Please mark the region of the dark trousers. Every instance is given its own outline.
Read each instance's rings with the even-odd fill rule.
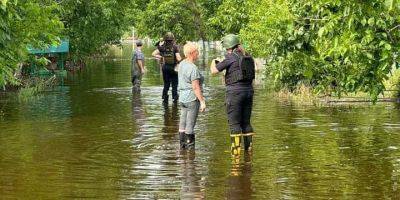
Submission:
[[[141,82],[142,78],[142,74],[137,70],[132,72],[132,77],[131,81],[134,88],[140,89]]]
[[[247,91],[227,91],[226,96],[226,110],[228,119],[228,123],[232,134],[247,133],[254,132],[250,122],[251,115],[253,103],[253,98],[254,92],[252,89]]]
[[[174,100],[177,100],[178,98],[178,94],[177,90],[178,84],[178,74],[174,69],[175,66],[173,65],[169,65],[165,64],[162,68],[163,78],[164,85],[163,92],[163,99],[168,98],[168,95],[169,87],[172,86],[172,96]]]

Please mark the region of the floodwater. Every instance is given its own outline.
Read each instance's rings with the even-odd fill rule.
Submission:
[[[164,107],[161,100],[162,78],[156,62],[151,59],[145,60],[148,71],[144,78],[141,94],[133,94],[131,90],[129,57],[131,49],[125,46],[122,53],[118,51],[108,59],[92,61],[83,71],[69,74],[62,85],[28,100],[19,101],[15,92],[0,96],[0,199],[364,199],[400,199],[400,111],[396,104],[380,103],[374,106],[366,104],[314,107],[310,106],[301,106],[277,99],[259,84],[256,89],[252,122],[256,131],[253,154],[241,154],[240,159],[232,159],[229,150],[229,135],[224,108],[224,88],[219,77],[210,77],[203,64],[199,64],[206,77],[205,92],[207,99],[207,112],[200,114],[196,128],[196,152],[179,151],[178,132],[179,107],[170,103]],[[151,50],[146,48],[145,54],[149,57]],[[211,53],[202,55],[208,58]]]

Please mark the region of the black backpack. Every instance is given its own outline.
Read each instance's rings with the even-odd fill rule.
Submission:
[[[175,46],[171,45],[164,44],[158,48],[162,57],[164,58],[164,63],[170,65],[175,65],[176,63],[175,53],[174,51],[174,47]]]
[[[237,82],[242,81],[252,81],[254,78],[255,80],[255,62],[252,56],[248,54],[238,54],[235,52],[233,52],[233,55],[237,58],[239,66],[239,76]]]

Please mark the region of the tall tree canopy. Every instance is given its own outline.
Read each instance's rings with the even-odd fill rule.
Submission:
[[[194,20],[193,12],[193,8],[190,1],[182,0],[151,0],[148,4],[146,8],[140,15],[140,21],[138,25],[139,34],[153,38],[158,38],[162,37],[165,33],[169,31],[173,32],[179,43],[180,42],[188,40],[198,39],[199,37]]]
[[[292,88],[301,83],[305,83],[311,86],[318,92],[329,94],[334,93],[338,94],[359,91],[368,92],[374,100],[384,89],[383,81],[387,79],[392,69],[398,67],[398,59],[400,30],[399,3],[395,0],[373,0],[360,2],[356,0],[320,0],[316,1],[298,0],[262,0],[254,12],[250,15],[248,25],[240,32],[242,37],[249,45],[255,55],[272,59],[267,65],[278,86]]]
[[[220,39],[223,35],[232,33],[237,34],[239,33],[241,29],[245,28],[248,22],[249,14],[254,9],[253,5],[258,1],[252,0],[223,0],[219,5],[217,10],[210,14],[207,20],[207,25],[211,28],[210,31],[212,38],[216,39]],[[219,4],[216,1],[215,4]]]
[[[18,80],[14,77],[14,73],[19,63],[21,63],[27,59],[27,45],[29,44],[35,47],[44,47],[50,44],[57,44],[63,25],[60,21],[58,16],[59,10],[57,4],[50,0],[2,0],[0,3],[0,80],[0,86],[3,86],[7,84],[18,84]]]
[[[387,79],[393,68],[398,68],[398,60],[400,29],[400,2],[396,0],[371,0],[361,2],[357,0],[194,0],[93,0],[89,1],[71,0],[58,1],[48,0],[0,0],[0,86],[9,83],[16,83],[13,73],[18,64],[26,60],[26,45],[41,47],[57,42],[59,38],[66,37],[70,39],[72,56],[79,59],[101,52],[109,44],[117,43],[123,34],[133,26],[137,28],[139,35],[159,39],[166,31],[172,31],[179,42],[201,39],[206,40],[218,40],[224,35],[230,33],[240,34],[244,44],[254,55],[268,59],[267,71],[274,81],[277,88],[294,88],[301,84],[307,84],[317,92],[327,94],[339,94],[351,92],[368,92],[374,100],[384,89],[383,81]]]
[[[89,1],[71,0],[58,1],[50,0],[0,0],[0,87],[9,84],[18,84],[18,80],[15,78],[14,73],[20,64],[27,60],[27,46],[31,46],[39,48],[44,48],[50,45],[55,45],[62,38],[68,38],[71,45],[70,52],[73,58],[79,59],[83,59],[88,56],[101,52],[107,44],[113,44],[118,42],[125,31],[130,29],[134,19],[135,13],[140,6],[133,0],[93,0]]]
[[[135,2],[128,0],[92,0],[88,1],[64,0],[61,4],[63,8],[62,18],[65,25],[66,33],[67,37],[70,38],[72,55],[79,58],[89,56],[95,53],[101,52],[104,48],[106,44],[110,44],[117,43],[121,38],[125,31],[129,30],[130,28],[132,17],[130,15],[135,8]]]

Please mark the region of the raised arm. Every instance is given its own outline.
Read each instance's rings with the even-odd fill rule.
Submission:
[[[215,59],[211,61],[213,62],[212,63],[210,67],[211,73],[212,74],[214,75],[219,73],[218,69],[216,68],[216,64],[217,60]]]
[[[233,63],[234,60],[230,59],[225,59],[221,62],[218,61],[220,60],[215,59],[211,62],[213,62],[211,66],[210,65],[210,70],[213,75],[217,74],[222,71],[224,70]]]
[[[156,58],[160,59],[163,57],[160,55],[160,51],[157,49],[152,52],[152,56]]]

